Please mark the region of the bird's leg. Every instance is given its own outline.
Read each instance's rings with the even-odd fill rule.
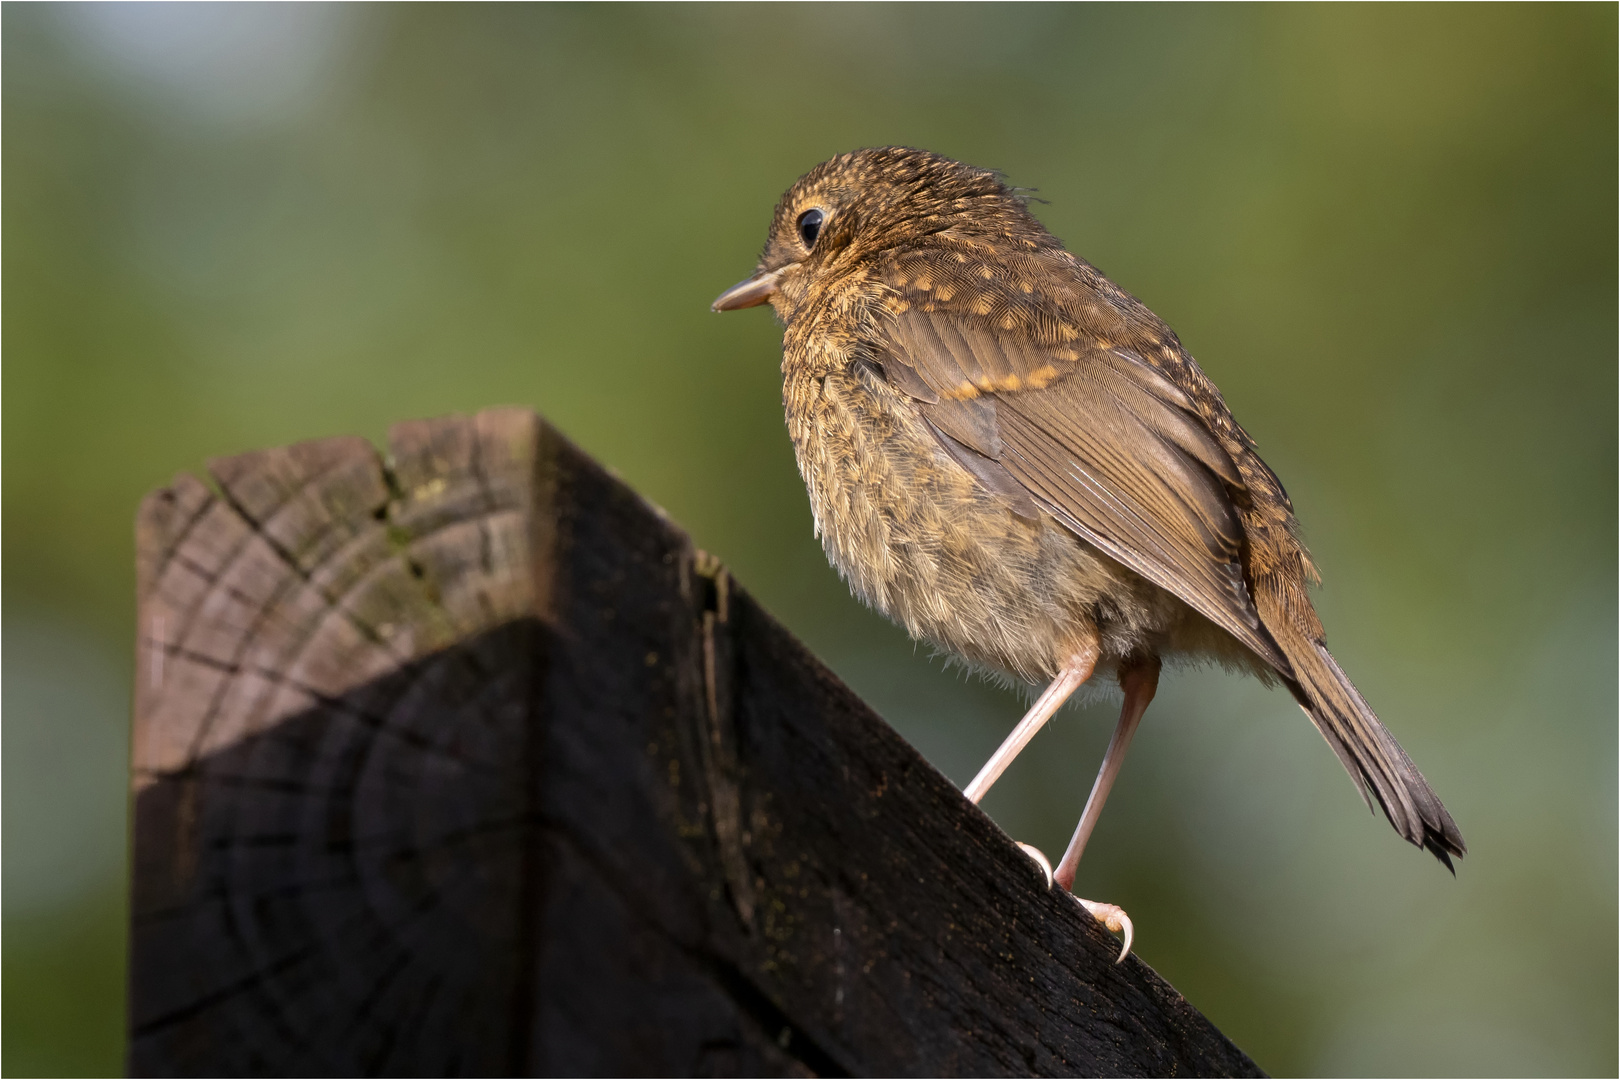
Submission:
[[[1091,675],[1098,657],[1098,648],[1094,639],[1077,650],[963,792],[976,805],[1005,770],[1045,723]]]
[[[1119,679],[1124,699],[1119,719],[1075,833],[1054,874],[1056,882],[1071,890],[1078,864],[1119,771],[1137,726],[1155,694],[1160,666],[1159,661],[1155,658],[1147,662],[1139,661],[1121,669]]]
[[[1097,777],[1074,835],[1054,874],[1054,880],[1072,893],[1073,883],[1081,856],[1100,815],[1104,803],[1119,772],[1136,728],[1156,692],[1160,663],[1156,656],[1134,661],[1120,667],[1119,680],[1124,696],[1121,713]],[[1076,897],[1077,901],[1112,931],[1124,933],[1125,943],[1118,959],[1122,961],[1131,949],[1133,930],[1129,917],[1116,905],[1093,902]]]

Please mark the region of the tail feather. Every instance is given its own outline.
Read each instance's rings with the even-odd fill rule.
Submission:
[[[1451,856],[1464,856],[1467,848],[1458,827],[1411,759],[1380,721],[1322,643],[1318,641],[1279,641],[1294,668],[1294,694],[1369,802],[1375,798],[1395,830],[1412,844],[1426,849],[1455,873]]]

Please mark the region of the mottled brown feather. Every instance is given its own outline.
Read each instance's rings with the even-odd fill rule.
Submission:
[[[1292,668],[1264,630],[1246,587],[1239,558],[1242,531],[1222,476],[1239,479],[1231,459],[1186,413],[1191,400],[1142,363],[1127,362],[1079,334],[1065,360],[1015,329],[991,333],[974,309],[983,290],[968,281],[930,311],[919,310],[910,286],[896,288],[900,309],[887,320],[878,353],[884,367],[912,371],[931,393],[915,404],[938,429],[1002,467],[1046,509],[1084,539],[1187,602],[1288,677]],[[936,253],[935,265],[958,268],[948,249]],[[993,260],[981,263],[995,272],[1001,269]],[[943,272],[922,280],[939,281]]]

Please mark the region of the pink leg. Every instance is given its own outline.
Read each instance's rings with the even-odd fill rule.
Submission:
[[[1071,891],[1080,858],[1100,815],[1105,801],[1119,772],[1135,730],[1156,691],[1160,665],[1155,657],[1150,661],[1121,669],[1119,680],[1125,697],[1121,713],[1101,767],[1073,837],[1054,874],[1056,882]]]
[[[1074,879],[1081,856],[1100,815],[1104,803],[1119,772],[1135,730],[1156,691],[1160,665],[1156,657],[1121,669],[1119,677],[1124,699],[1120,717],[1078,827],[1052,878],[1072,893]],[[1089,901],[1076,896],[1076,901],[1111,931],[1124,933],[1123,947],[1115,963],[1123,962],[1132,947],[1134,932],[1130,917],[1118,905]]]
[[[1131,749],[1131,739],[1158,686],[1158,660],[1125,667],[1119,673],[1119,688],[1124,691],[1124,704],[1119,711],[1119,722],[1115,726],[1115,734],[1108,742],[1108,752],[1103,757],[1103,768],[1099,769],[1079,825],[1053,876],[1058,884],[1070,892],[1074,891],[1074,873],[1081,865],[1081,855],[1103,813],[1103,806],[1124,762],[1124,751]]]
[[[976,805],[1005,770],[1045,723],[1091,675],[1098,656],[1096,643],[1088,643],[1074,654],[964,791],[965,796]]]

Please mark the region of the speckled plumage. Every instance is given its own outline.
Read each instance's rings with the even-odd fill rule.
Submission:
[[[996,174],[921,151],[884,147],[835,157],[802,177],[780,200],[749,303],[769,298],[785,327],[782,367],[787,423],[824,549],[857,594],[913,633],[971,661],[1035,682],[1052,679],[1079,647],[1095,645],[1100,673],[1176,659],[1214,660],[1287,685],[1365,792],[1379,801],[1399,833],[1447,861],[1465,850],[1461,835],[1433,792],[1329,655],[1306,587],[1316,578],[1285,492],[1215,388],[1161,319],[1051,237]],[[811,207],[825,216],[815,243],[806,246],[796,226]]]
[[[1108,558],[1045,515],[1031,521],[1016,514],[943,451],[920,414],[871,367],[854,364],[819,375],[800,355],[814,351],[828,358],[814,343],[798,349],[790,332],[784,368],[788,425],[822,545],[858,596],[919,636],[973,662],[1012,673],[1031,683],[1048,681],[1079,643],[1074,630],[1082,626],[1103,636],[1102,670],[1198,617],[1173,597]]]

